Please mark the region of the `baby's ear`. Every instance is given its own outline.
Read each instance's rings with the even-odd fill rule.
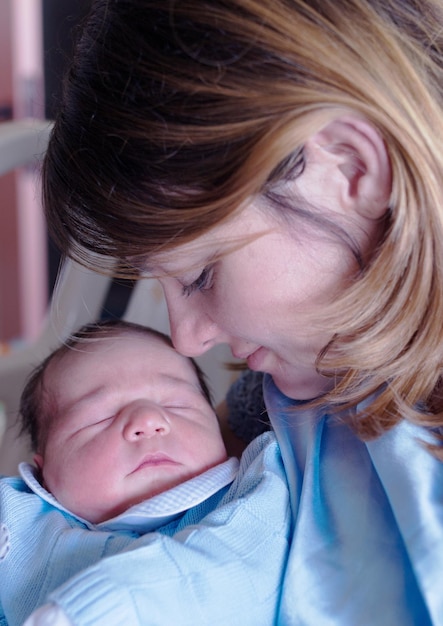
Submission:
[[[388,207],[392,188],[390,159],[383,138],[372,124],[363,118],[350,115],[345,115],[337,118],[309,139],[305,144],[306,162],[307,169],[312,168],[311,176],[315,176],[318,191],[327,198],[334,194],[344,211],[354,210],[364,217],[376,219],[382,216]]]
[[[40,473],[43,469],[44,462],[43,460],[43,456],[39,454],[35,454],[33,458],[34,463],[40,471]]]

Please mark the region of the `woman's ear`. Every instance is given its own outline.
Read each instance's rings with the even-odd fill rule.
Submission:
[[[314,202],[323,200],[330,204],[334,199],[345,213],[354,210],[364,217],[376,219],[382,216],[388,207],[391,193],[391,168],[386,146],[381,136],[371,123],[362,118],[350,115],[337,118],[309,139],[305,145],[306,164],[304,173],[300,178],[302,192],[306,198]],[[308,184],[310,189],[302,189]]]

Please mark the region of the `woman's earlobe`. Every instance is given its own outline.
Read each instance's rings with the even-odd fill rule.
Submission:
[[[363,118],[348,115],[337,118],[308,140],[306,147],[307,154],[314,146],[315,156],[312,162],[324,160],[323,170],[328,163],[329,181],[324,175],[317,181],[321,185],[329,185],[329,195],[334,187],[339,195],[339,200],[344,210],[354,210],[366,217],[376,219],[384,214],[389,205],[392,186],[391,165],[384,140],[374,126]]]

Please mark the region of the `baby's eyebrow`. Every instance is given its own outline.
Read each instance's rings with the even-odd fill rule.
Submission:
[[[101,385],[81,395],[76,397],[72,399],[66,404],[61,407],[64,413],[66,413],[74,409],[77,409],[81,404],[90,402],[93,400],[100,399],[100,397],[105,397],[109,396],[109,388],[104,385]]]
[[[203,394],[202,389],[197,377],[195,380],[188,380],[188,379],[173,375],[169,373],[162,373],[161,376],[163,380],[162,381],[172,388],[175,387],[180,386],[181,388],[185,387],[189,390],[200,396]]]
[[[65,414],[74,411],[81,410],[82,405],[87,405],[93,402],[99,401],[103,398],[112,402],[113,397],[119,396],[120,391],[111,389],[105,385],[100,385],[90,390],[83,395],[74,398],[64,405],[59,408]],[[184,387],[201,395],[201,390],[197,381],[194,382],[182,377],[165,372],[159,372],[154,382],[156,386],[160,382],[173,390],[179,386],[182,390]]]
[[[183,384],[188,386],[194,389],[198,389],[198,385],[193,383],[193,382],[181,377],[174,375],[164,372],[166,373],[160,373],[159,376],[162,380],[168,384],[172,385]]]

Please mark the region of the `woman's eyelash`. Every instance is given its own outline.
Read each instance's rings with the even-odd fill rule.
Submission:
[[[196,291],[204,291],[209,289],[212,287],[213,279],[213,266],[209,266],[204,269],[195,281],[188,285],[183,285],[182,291],[183,295],[187,297]]]

